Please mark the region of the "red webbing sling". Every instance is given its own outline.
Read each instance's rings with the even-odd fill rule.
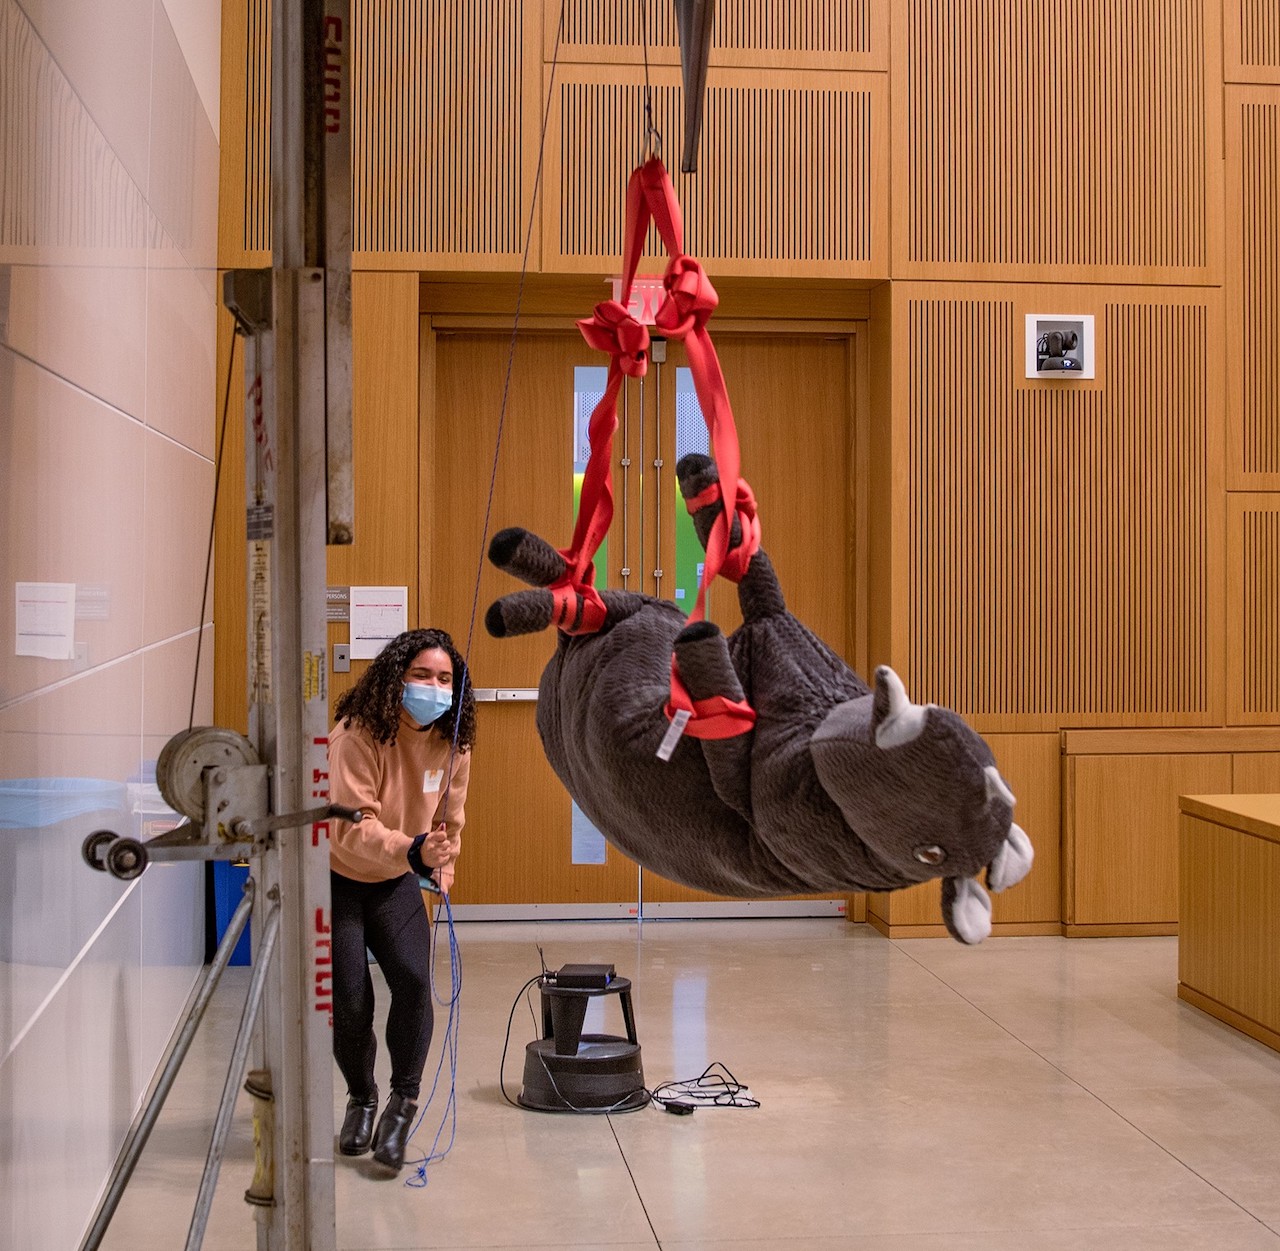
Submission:
[[[731,502],[741,527],[741,543],[730,551],[732,517],[727,503],[707,540],[703,577],[689,622],[704,620],[706,590],[718,573],[738,582],[761,543],[754,495],[739,477],[739,445],[727,390],[707,324],[719,298],[698,261],[683,253],[681,212],[668,174],[661,160],[654,156],[634,171],[628,183],[621,300],[598,303],[591,318],[578,323],[588,345],[611,354],[606,389],[589,422],[590,455],[584,478],[572,544],[563,553],[569,569],[551,589],[557,601],[556,625],[567,633],[593,633],[603,624],[604,605],[593,585],[593,557],[608,531],[613,512],[611,469],[613,434],[617,427],[617,400],[625,376],[642,377],[648,370],[649,333],[626,309],[651,218],[671,258],[663,279],[666,297],[654,321],[665,336],[684,341],[689,366],[707,427],[720,481],[685,505],[691,513],[721,498]],[[746,702],[717,697],[694,702],[683,685],[673,656],[667,717],[688,714],[684,732],[699,738],[728,738],[753,727],[756,714]],[[584,599],[581,620],[575,620],[578,595]]]

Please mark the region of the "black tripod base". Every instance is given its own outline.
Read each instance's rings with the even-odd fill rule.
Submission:
[[[574,1055],[556,1055],[554,1039],[538,1039],[527,1045],[522,1089],[517,1100],[521,1106],[535,1110],[553,1112],[627,1112],[644,1107],[650,1101],[644,1082],[640,1045],[617,1036],[584,1034]]]

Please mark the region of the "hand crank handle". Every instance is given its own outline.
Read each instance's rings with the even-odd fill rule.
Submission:
[[[354,824],[362,820],[365,814],[362,810],[335,804],[330,804],[302,812],[242,821],[235,823],[234,832],[241,839],[255,838],[275,830],[300,827],[332,818],[337,818]]]

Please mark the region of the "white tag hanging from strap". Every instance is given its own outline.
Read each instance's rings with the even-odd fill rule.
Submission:
[[[691,712],[682,708],[675,713],[656,754],[659,759],[665,762],[669,761],[691,718]]]

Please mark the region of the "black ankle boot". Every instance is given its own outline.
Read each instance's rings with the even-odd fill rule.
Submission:
[[[342,1154],[350,1156],[362,1155],[369,1150],[371,1141],[375,1114],[377,1110],[378,1099],[376,1091],[368,1100],[349,1098],[339,1137],[339,1149]]]
[[[406,1097],[393,1091],[378,1123],[373,1142],[373,1157],[379,1164],[397,1171],[402,1167],[408,1138],[418,1106]]]

